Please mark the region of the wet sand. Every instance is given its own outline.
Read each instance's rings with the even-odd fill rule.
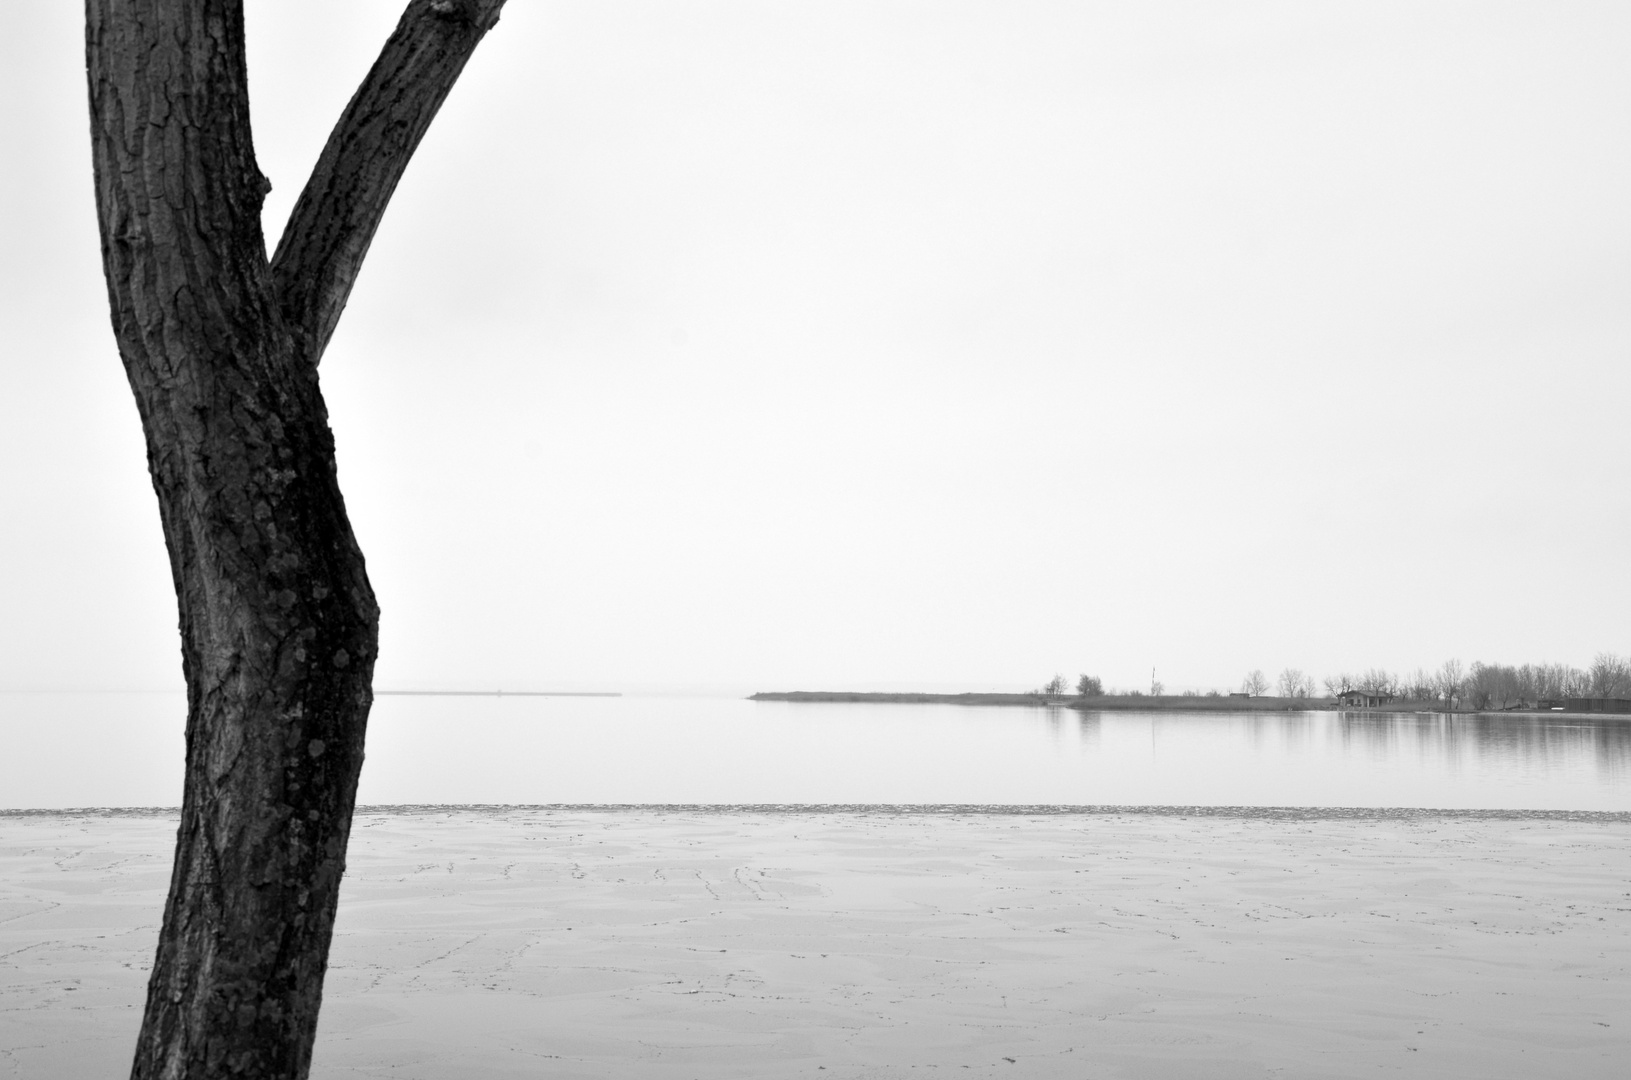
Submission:
[[[888,1078],[926,1075],[1108,1078],[1569,1077],[1623,1077],[1631,1044],[1631,815],[1220,811],[1016,813],[863,810],[486,808],[362,811],[356,822],[313,1078]],[[125,1075],[167,881],[174,817],[164,814],[0,814],[0,1077],[75,1078]]]

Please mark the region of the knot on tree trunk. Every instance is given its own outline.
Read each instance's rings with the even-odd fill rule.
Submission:
[[[474,27],[484,33],[497,23],[502,3],[491,0],[429,0],[429,10],[440,19],[457,21]]]

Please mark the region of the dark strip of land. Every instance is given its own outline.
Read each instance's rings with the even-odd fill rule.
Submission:
[[[1000,706],[1063,707],[1089,712],[1116,711],[1234,713],[1337,711],[1357,713],[1447,713],[1440,702],[1397,700],[1374,707],[1345,706],[1329,698],[1292,698],[1263,696],[1119,695],[1081,696],[1032,693],[966,693],[952,694],[830,691],[795,691],[787,692],[758,692],[748,700],[817,703],[880,703]],[[1582,712],[1517,707],[1499,710],[1455,709],[1455,715],[1514,716],[1543,717],[1554,719],[1625,720],[1625,716],[1603,712]]]
[[[1248,712],[1328,710],[1338,707],[1329,699],[1264,697],[1103,695],[1097,696],[1058,696],[1035,693],[970,693],[948,694],[874,692],[792,691],[754,693],[749,700],[798,702],[855,703],[950,704],[988,706],[1043,706],[1066,707],[1090,711],[1164,711]]]

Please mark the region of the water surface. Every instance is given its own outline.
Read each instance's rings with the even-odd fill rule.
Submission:
[[[729,698],[627,696],[619,698],[380,698],[373,711],[361,803],[1019,803],[1631,810],[1631,719],[1369,713],[1090,713],[1029,707],[755,702]],[[0,694],[0,808],[178,805],[185,701],[180,694]]]

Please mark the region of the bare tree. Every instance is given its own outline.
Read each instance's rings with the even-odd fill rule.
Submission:
[[[1287,698],[1304,698],[1313,694],[1314,684],[1312,679],[1300,670],[1288,668],[1282,671],[1278,677],[1277,684],[1279,696]]]
[[[1621,661],[1609,654],[1601,654],[1594,663],[1592,672],[1583,671],[1566,664],[1526,664],[1510,670],[1514,688],[1512,696],[1515,700],[1530,704],[1536,704],[1592,694],[1594,685],[1614,685],[1613,673],[1616,663],[1625,664],[1628,678],[1631,678],[1631,662]],[[1621,684],[1621,692],[1631,689],[1631,685]]]
[[[1455,701],[1462,696],[1465,673],[1461,662],[1457,659],[1450,659],[1443,664],[1436,675],[1436,686],[1444,701],[1447,710],[1454,711]]]
[[[1479,661],[1474,661],[1469,665],[1463,684],[1463,692],[1468,704],[1475,710],[1486,710],[1494,705],[1496,693],[1495,670]]]
[[[1322,681],[1328,694],[1333,697],[1354,688],[1354,681],[1352,676],[1346,672],[1335,675],[1328,676]]]
[[[1400,688],[1400,681],[1396,675],[1382,668],[1372,668],[1357,677],[1354,688],[1373,694],[1397,696]]]
[[[1419,701],[1432,700],[1437,696],[1436,683],[1433,674],[1419,667],[1402,680],[1402,693],[1411,700]]]
[[[1259,669],[1254,669],[1245,676],[1241,685],[1242,691],[1251,696],[1261,696],[1270,688],[1270,684],[1264,673]]]
[[[1537,699],[1559,700],[1564,698],[1586,696],[1590,693],[1591,676],[1586,672],[1566,664],[1555,663],[1537,666],[1535,675]]]
[[[1065,678],[1062,674],[1055,674],[1038,692],[1043,696],[1060,696],[1064,694],[1067,686]]]
[[[1622,697],[1631,692],[1631,661],[1607,652],[1601,652],[1594,658],[1587,672],[1590,680],[1590,695],[1594,697]]]
[[[269,261],[259,218],[269,183],[257,167],[251,136],[241,0],[87,0],[86,46],[96,207],[114,335],[140,415],[177,597],[188,703],[185,785],[174,867],[132,1073],[133,1078],[304,1077],[308,1070],[364,741],[378,637],[378,610],[336,481],[334,449],[316,370],[398,180],[468,58],[497,19],[504,0],[412,0],[330,137]]]
[[[1475,660],[1469,667],[1463,686],[1466,699],[1474,710],[1483,710],[1491,708],[1495,704],[1496,688],[1496,673],[1494,669]]]
[[[1517,668],[1510,665],[1495,665],[1491,668],[1493,675],[1493,690],[1495,707],[1499,709],[1508,709],[1521,704],[1521,682]]]
[[[1076,687],[1076,693],[1081,696],[1099,696],[1104,693],[1102,683],[1098,677],[1083,674],[1079,677]]]
[[[1474,663],[1470,666],[1464,684],[1464,691],[1470,704],[1477,709],[1490,709],[1503,710],[1522,704],[1526,699],[1526,685],[1523,670],[1507,665]]]
[[[1535,665],[1525,664],[1513,669],[1516,697],[1521,702],[1532,705],[1538,701],[1540,696],[1539,689],[1538,669]]]

